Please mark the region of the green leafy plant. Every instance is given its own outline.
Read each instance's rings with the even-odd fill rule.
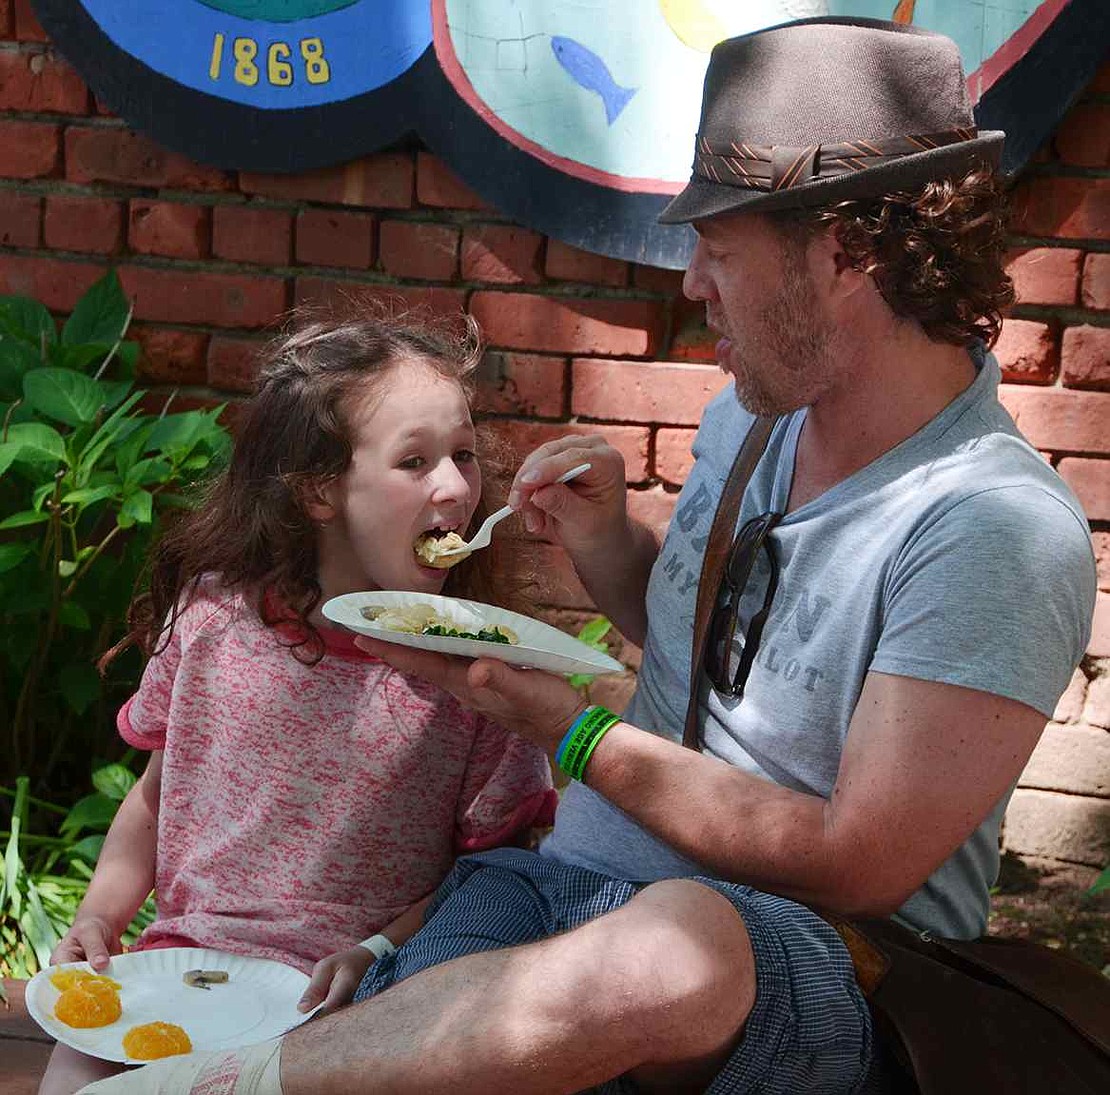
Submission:
[[[1106,866],[1101,872],[1098,877],[1089,889],[1089,894],[1093,895],[1104,891],[1110,889],[1110,866]]]
[[[36,788],[50,786],[57,769],[75,783],[93,756],[103,756],[114,740],[113,713],[139,672],[134,656],[115,671],[122,675],[105,681],[96,671],[96,658],[121,636],[126,610],[163,511],[187,503],[182,491],[226,454],[229,436],[217,420],[221,409],[168,413],[172,395],[160,413],[147,413],[133,379],[140,347],[125,338],[132,310],[113,271],[85,292],[60,330],[47,309],[33,298],[0,296],[0,711],[10,740],[0,750],[0,782],[11,782],[17,772],[32,772]]]
[[[0,840],[6,840],[0,886],[0,977],[28,978],[48,964],[50,954],[70,925],[89,883],[106,834],[120,803],[137,780],[126,763],[115,763],[96,768],[91,776],[95,790],[68,809],[30,796],[28,777],[17,778],[14,789],[0,787],[0,794],[11,800],[10,829],[0,832]],[[155,915],[153,901],[149,897],[123,937],[130,944]],[[59,819],[55,832],[37,833],[30,831],[31,807],[35,807],[37,816]]]

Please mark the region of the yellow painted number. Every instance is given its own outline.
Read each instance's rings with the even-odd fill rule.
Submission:
[[[219,79],[223,53],[224,37],[223,33],[216,33],[214,37],[213,46],[210,60],[209,73],[210,79],[214,81]]]
[[[267,57],[267,74],[270,85],[285,87],[292,85],[294,77],[294,70],[288,59],[291,55],[291,50],[285,42],[274,42],[269,47]]]
[[[266,50],[265,80],[273,87],[290,87],[296,82],[292,48],[286,42],[278,41],[270,44]],[[256,86],[260,81],[259,54],[259,43],[250,37],[237,37],[232,40],[232,54],[235,60],[234,77],[236,82],[249,87]],[[324,47],[321,37],[312,37],[300,40],[299,47],[304,64],[305,76],[309,84],[327,84],[330,80],[330,66],[324,55]],[[224,56],[225,34],[215,33],[207,72],[211,80],[218,81],[221,75]]]
[[[236,61],[234,76],[236,82],[248,86],[253,86],[257,84],[259,79],[259,70],[255,62],[258,51],[257,43],[253,39],[241,37],[235,39],[233,43],[233,54]]]
[[[324,56],[322,41],[318,36],[301,40],[300,45],[301,53],[305,63],[307,81],[311,84],[320,84],[327,83],[330,79],[330,67]]]

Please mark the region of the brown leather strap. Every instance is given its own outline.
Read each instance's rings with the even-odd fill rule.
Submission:
[[[865,170],[905,156],[974,139],[977,135],[976,128],[961,128],[937,133],[899,136],[873,140],[858,139],[804,146],[764,145],[739,140],[725,145],[716,145],[699,135],[696,142],[694,172],[716,183],[767,191],[789,189],[818,178],[823,179]]]
[[[683,742],[687,748],[700,749],[697,716],[700,673],[709,623],[714,607],[722,575],[732,547],[742,499],[749,481],[763,453],[777,418],[758,417],[751,427],[735,459],[725,484],[711,528],[704,555],[697,593],[690,670],[690,690]]]

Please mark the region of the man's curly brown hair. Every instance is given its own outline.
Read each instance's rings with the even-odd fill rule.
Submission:
[[[769,219],[791,237],[806,239],[830,225],[855,268],[872,276],[879,291],[896,315],[915,320],[933,341],[962,345],[978,339],[993,347],[1001,331],[1002,311],[1014,301],[1013,285],[1003,267],[1009,204],[999,175],[988,167],[975,167],[962,177],[932,181],[916,192],[891,192],[879,198],[846,201],[827,208],[794,210],[769,214]]]

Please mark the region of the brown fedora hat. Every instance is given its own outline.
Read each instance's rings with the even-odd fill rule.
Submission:
[[[920,188],[928,181],[964,173],[976,162],[998,166],[1004,133],[976,131],[958,48],[950,38],[912,26],[869,19],[821,18],[784,24],[721,42],[713,50],[707,70],[691,180],[660,214],[661,223],[683,223],[734,212],[808,207]]]

